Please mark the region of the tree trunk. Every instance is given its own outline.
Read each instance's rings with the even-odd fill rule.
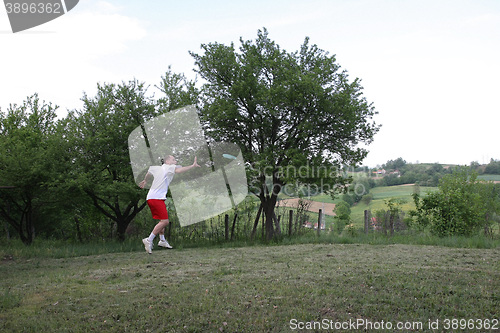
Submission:
[[[258,224],[263,208],[262,202],[259,207],[259,209],[256,218],[254,222],[253,228],[251,234],[251,240],[253,240],[255,236]]]
[[[274,229],[274,220],[276,217],[275,212],[275,208],[279,192],[281,191],[282,183],[274,174],[273,179],[272,193],[270,193],[265,182],[265,177],[262,177],[262,184],[261,188],[262,190],[259,196],[263,210],[265,218],[265,223],[264,223],[266,234],[266,239],[270,240],[274,237],[276,233]]]
[[[109,218],[115,223],[117,224],[117,238],[120,242],[125,240],[125,232],[128,226],[135,216],[146,206],[147,202],[145,200],[142,205],[138,205],[139,200],[134,201],[129,203],[123,212],[121,211],[121,207],[116,197],[112,204],[112,202],[98,197],[98,196],[91,192],[87,190],[87,194],[92,198],[94,206],[104,215]]]
[[[2,216],[8,224],[10,224],[17,232],[22,242],[26,245],[31,245],[34,239],[34,230],[35,232],[32,210],[33,212],[31,198],[29,198],[21,204],[20,204],[11,197],[9,196],[6,200],[8,204],[7,210],[2,206],[0,206],[0,216]],[[12,211],[19,212],[21,213],[20,217],[14,216],[11,215]],[[11,204],[14,205],[14,209],[11,209]],[[8,228],[5,229],[8,231]]]
[[[120,241],[124,241],[125,239],[125,233],[128,226],[131,220],[132,219],[127,218],[126,219],[121,221],[117,222],[117,239]]]
[[[31,209],[32,208],[28,207],[26,212],[23,213],[19,227],[19,231],[20,237],[22,241],[25,245],[31,245],[34,239],[34,228],[32,218]]]
[[[276,218],[276,214],[274,212],[273,219],[273,220],[275,224],[275,234],[279,236],[281,236],[281,227],[280,225],[281,215],[277,217]]]
[[[10,236],[8,223],[6,222],[4,222],[4,227],[6,235],[7,240],[10,240]]]
[[[234,238],[235,226],[237,219],[238,215],[239,214],[235,213],[232,225],[231,231],[231,235],[230,239],[233,240]]]
[[[264,198],[264,202],[262,202],[263,208],[264,206],[265,222],[266,238],[267,240],[271,240],[275,235],[274,225],[275,213],[275,209],[277,198],[277,194],[273,193],[271,196],[267,196]]]
[[[83,243],[82,235],[80,225],[80,221],[77,216],[74,216],[74,220],[76,225],[77,237],[80,243]]]
[[[274,205],[271,204],[270,200],[267,201],[265,205],[265,226],[266,238],[267,240],[271,240],[274,236],[273,220],[274,218]]]

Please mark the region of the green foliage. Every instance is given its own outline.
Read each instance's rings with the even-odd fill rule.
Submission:
[[[159,110],[162,112],[167,112],[189,105],[194,105],[198,103],[200,93],[196,86],[196,82],[188,80],[185,75],[172,72],[170,65],[164,76],[161,77],[161,83],[157,88],[161,90],[163,94],[163,96],[159,98],[158,103]]]
[[[388,208],[390,213],[394,215],[402,211],[402,208],[401,208],[404,203],[406,203],[406,200],[401,198],[391,198],[389,199],[384,201]]]
[[[454,171],[453,174],[445,176],[440,183],[438,191],[429,193],[421,199],[420,195],[415,193],[413,196],[416,207],[416,211],[412,212],[418,223],[422,228],[429,227],[435,233],[440,236],[453,235],[461,235],[470,236],[477,232],[482,227],[487,226],[492,223],[491,216],[499,211],[500,207],[499,188],[492,183],[486,183],[477,181],[477,173],[466,167],[462,167]]]
[[[403,158],[400,157],[395,160],[390,160],[385,163],[382,167],[386,170],[398,170],[403,168],[407,163]]]
[[[352,206],[356,203],[360,202],[365,195],[369,194],[370,189],[374,187],[375,183],[370,179],[366,177],[360,177],[353,180],[351,184],[347,187],[346,192],[341,198]],[[335,198],[335,193],[332,193],[332,198]],[[369,195],[365,200],[369,200]]]
[[[344,201],[340,201],[339,203],[335,205],[335,207],[334,211],[336,215],[336,218],[342,220],[349,220],[351,212],[351,211],[350,207],[348,203]]]
[[[487,174],[491,174],[500,175],[500,160],[497,160],[491,159],[488,165],[485,166],[484,173]]]
[[[443,176],[452,172],[453,167],[445,167],[442,165],[437,163],[431,164],[412,164],[408,163],[400,157],[398,159],[387,161],[383,166],[387,173],[383,178],[378,181],[378,186],[391,186],[416,183],[425,186],[436,187],[439,183],[439,181]]]
[[[350,223],[350,217],[351,211],[349,203],[348,203],[344,201],[340,201],[339,203],[335,205],[335,207],[334,211],[336,215],[334,219],[335,219],[335,230],[340,234],[343,230],[346,225]]]
[[[226,45],[218,43],[202,44],[203,55],[192,53],[199,75],[208,82],[203,87],[203,105],[201,116],[207,127],[207,135],[218,141],[229,141],[238,144],[242,151],[244,158],[249,164],[248,176],[252,192],[258,196],[265,207],[273,207],[283,185],[292,183],[313,184],[324,189],[334,190],[335,185],[346,183],[346,179],[336,170],[341,164],[354,165],[361,161],[368,152],[359,146],[360,142],[370,143],[380,127],[371,121],[376,113],[373,106],[362,96],[362,88],[358,79],[350,81],[345,70],[341,70],[334,57],[305,40],[297,52],[287,52],[269,38],[268,31],[259,31],[256,40],[241,40],[241,46],[237,50],[233,43]],[[266,225],[270,228],[273,215],[272,209],[265,209]],[[266,176],[271,177],[273,186],[270,192],[266,189]],[[295,172],[305,167],[308,171],[305,175]]]
[[[361,198],[361,200],[364,204],[369,205],[373,199],[373,194],[371,193],[369,193],[365,195]]]
[[[354,196],[351,195],[346,193],[341,196],[341,200],[344,202],[348,203],[350,205],[348,206],[353,206],[355,202],[354,200]]]
[[[57,177],[55,173],[60,165],[61,157],[58,150],[60,143],[55,134],[56,130],[56,106],[41,101],[36,94],[27,98],[22,105],[12,104],[5,114],[0,112],[0,186],[13,186],[13,189],[0,189],[0,216],[16,230],[24,243],[29,244],[33,241],[35,231],[48,217],[43,211],[48,203],[56,199],[52,194],[51,190]]]
[[[95,97],[83,96],[84,108],[70,113],[67,118],[67,130],[71,135],[67,137],[68,145],[72,147],[72,158],[74,162],[72,168],[68,170],[68,186],[74,186],[87,195],[97,210],[111,221],[117,225],[117,234],[120,239],[124,239],[125,230],[135,215],[145,207],[144,194],[135,183],[129,161],[128,138],[131,131],[156,114],[154,102],[146,94],[147,90],[143,84],[135,81],[118,85],[112,84],[98,85],[98,90]]]

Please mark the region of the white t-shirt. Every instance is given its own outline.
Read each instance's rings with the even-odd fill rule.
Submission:
[[[161,166],[151,166],[148,171],[149,173],[153,175],[154,179],[150,189],[147,196],[147,200],[154,199],[158,199],[162,200],[166,199],[166,195],[168,191],[168,187],[173,178],[175,173],[175,169],[180,167],[180,166],[164,164]]]

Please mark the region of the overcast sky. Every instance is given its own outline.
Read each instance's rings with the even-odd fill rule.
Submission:
[[[95,95],[97,83],[116,83],[137,79],[150,85],[151,94],[158,93],[155,87],[170,64],[174,72],[182,72],[191,79],[195,79],[194,62],[188,51],[200,52],[201,43],[215,42],[239,44],[239,38],[256,39],[257,29],[267,28],[272,39],[289,52],[297,50],[307,35],[312,43],[336,56],[338,63],[354,78],[361,78],[365,96],[379,112],[374,120],[383,126],[368,148],[370,152],[364,164],[372,167],[402,156],[407,162],[468,164],[472,161],[488,162],[490,158],[500,159],[499,131],[500,123],[500,0],[399,0],[225,1],[178,1],[80,0],[79,4],[64,16],[24,32],[12,33],[5,8],[0,6],[0,108],[5,112],[10,103],[20,103],[35,92],[44,100],[60,106],[58,114],[63,117],[69,109],[81,108],[82,94]]]

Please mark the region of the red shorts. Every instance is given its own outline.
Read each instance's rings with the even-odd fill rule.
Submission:
[[[151,211],[153,219],[164,220],[168,219],[168,214],[165,203],[165,200],[157,199],[150,199],[146,201]]]

